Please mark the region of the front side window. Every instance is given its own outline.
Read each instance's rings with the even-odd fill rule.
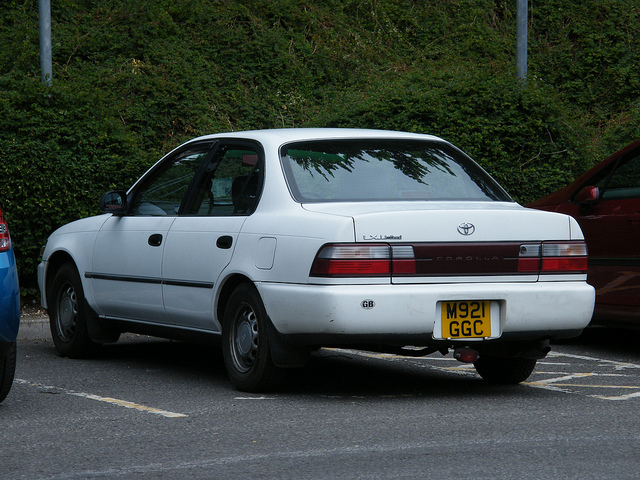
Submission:
[[[635,150],[621,160],[610,178],[605,178],[606,182],[602,181],[600,185],[595,185],[605,189],[601,196],[601,200],[624,198],[636,198],[640,197],[640,150]]]
[[[151,172],[149,180],[145,181],[135,193],[132,202],[131,213],[135,215],[177,215],[184,201],[189,190],[189,186],[194,179],[195,175],[209,154],[211,148],[209,144],[201,144],[192,146],[178,153],[171,159],[164,163],[157,169]]]
[[[490,176],[468,157],[449,145],[433,141],[357,139],[353,140],[331,140],[309,141],[287,144],[281,148],[281,159],[290,189],[295,199],[301,202],[449,200],[484,201],[490,200],[511,201],[510,197]]]

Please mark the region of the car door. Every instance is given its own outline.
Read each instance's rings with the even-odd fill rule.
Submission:
[[[175,324],[197,330],[220,331],[220,325],[215,321],[214,308],[214,292],[222,271],[229,263],[234,252],[240,231],[245,220],[255,209],[262,187],[263,153],[260,147],[251,143],[230,141],[219,143],[212,157],[197,183],[193,186],[184,215],[178,216],[169,229],[163,253],[163,297],[167,317]]]
[[[98,313],[110,317],[154,323],[172,323],[164,309],[162,294],[162,259],[169,231],[185,202],[189,188],[199,170],[207,160],[212,148],[211,142],[188,145],[159,163],[138,182],[128,196],[129,207],[126,215],[113,215],[104,224],[97,236],[93,256],[93,271],[90,276]]]
[[[589,282],[596,288],[598,306],[620,306],[624,308],[640,308],[640,147],[626,153],[607,170],[599,173],[589,183],[599,187],[600,195],[597,203],[583,206],[572,213],[579,222],[588,244],[590,260]]]

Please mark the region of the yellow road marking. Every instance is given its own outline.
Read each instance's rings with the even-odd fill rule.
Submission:
[[[159,415],[170,418],[178,418],[187,417],[187,415],[163,410],[123,400],[107,397],[102,397],[97,395],[78,392],[70,392],[68,394],[75,396],[112,404],[127,408]]]
[[[85,398],[115,405],[148,413],[160,415],[169,418],[182,418],[187,417],[187,415],[159,409],[119,399],[80,392],[55,386],[50,386],[35,382],[31,382],[20,379],[15,379],[15,383],[41,388],[53,393],[63,393],[69,395]]]
[[[526,385],[539,386],[555,386],[559,382],[576,378],[580,378],[585,377],[597,375],[594,373],[578,373],[576,374],[568,375],[542,380],[535,381],[531,382],[525,382]]]

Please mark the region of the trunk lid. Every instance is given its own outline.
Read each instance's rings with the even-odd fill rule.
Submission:
[[[363,202],[361,203],[340,203],[304,204],[305,209],[314,212],[353,217],[356,242],[414,243],[419,242],[496,242],[560,240],[569,240],[573,237],[569,216],[525,208],[515,203],[493,202]],[[581,234],[575,238],[582,239]]]
[[[395,282],[415,281],[416,277],[441,281],[477,281],[479,276],[492,277],[490,281],[536,281],[538,274],[538,261],[543,241],[572,241],[572,224],[569,216],[528,209],[514,203],[488,202],[456,202],[404,203],[306,204],[305,209],[333,215],[349,216],[353,219],[355,240],[358,243],[391,245],[391,255],[393,259],[392,276]],[[574,237],[583,238],[574,231]]]

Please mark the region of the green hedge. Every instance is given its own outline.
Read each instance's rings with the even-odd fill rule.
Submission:
[[[192,0],[183,3],[172,0],[52,0],[53,85],[45,88],[39,80],[38,25],[37,1],[5,0],[0,5],[0,173],[2,177],[0,204],[7,214],[18,260],[23,294],[29,300],[37,295],[35,278],[39,249],[53,229],[69,221],[96,213],[99,194],[110,188],[127,188],[148,166],[173,147],[194,136],[221,131],[296,126],[347,126],[406,130],[440,135],[469,152],[523,204],[563,186],[586,168],[640,136],[640,56],[639,9],[635,0],[530,2],[529,73],[526,84],[515,79],[515,0],[471,0],[418,2],[413,0]]]
[[[71,92],[61,83],[48,88],[31,79],[12,79],[3,76],[0,80],[0,89],[5,93],[0,100],[0,173],[3,194],[0,205],[7,216],[19,267],[22,290],[31,296],[35,294],[35,275],[39,252],[49,233],[64,223],[96,213],[98,199],[102,192],[131,184],[152,160],[148,153],[141,151],[132,139],[132,135],[118,121],[105,114],[104,100],[94,93]]]

